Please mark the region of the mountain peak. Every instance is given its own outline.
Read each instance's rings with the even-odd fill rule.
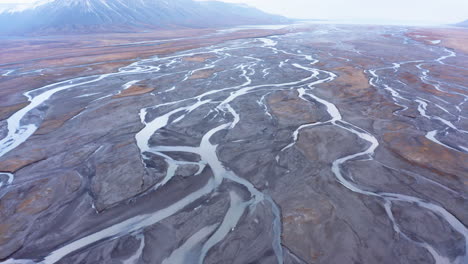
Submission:
[[[185,27],[194,28],[230,26],[252,24],[273,24],[284,23],[289,21],[283,17],[267,14],[254,8],[243,5],[212,1],[200,2],[189,0],[116,0],[112,1],[100,0],[44,0],[34,4],[29,8],[0,14],[0,33],[39,33],[44,32],[49,33],[72,33],[76,32],[83,33],[117,31],[134,31],[140,29],[175,27]]]

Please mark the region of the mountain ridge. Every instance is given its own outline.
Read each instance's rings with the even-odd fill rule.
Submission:
[[[468,19],[459,23],[455,24],[457,26],[464,27],[468,27]]]
[[[30,33],[41,34],[68,33],[121,32],[160,28],[172,28],[176,27],[199,28],[231,26],[253,24],[271,24],[286,23],[290,20],[280,16],[268,14],[257,9],[243,5],[212,1],[174,0],[117,0],[113,1],[95,0],[51,0],[30,8],[14,11],[8,11],[0,14],[0,33],[7,34],[26,34]]]

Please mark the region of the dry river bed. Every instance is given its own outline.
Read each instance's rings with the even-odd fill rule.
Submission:
[[[35,53],[18,57],[19,62],[9,53],[8,61],[0,67],[0,263],[16,264],[29,263],[160,263],[164,264],[207,263],[468,263],[468,52],[468,29],[438,29],[373,26],[315,25],[241,30],[205,31],[196,36],[186,32],[165,41],[142,41],[78,49],[78,57],[95,49],[110,49],[113,54],[92,63],[81,60],[73,65],[58,52],[68,50],[58,46],[52,62],[47,56],[34,60]],[[130,58],[120,56],[120,47],[133,49]],[[157,44],[165,49],[152,50]]]

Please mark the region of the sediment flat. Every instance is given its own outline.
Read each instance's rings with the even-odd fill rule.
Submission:
[[[138,33],[21,38],[4,40],[0,52],[0,255],[0,263],[320,263],[468,263],[468,243],[468,33],[467,29],[342,25],[294,25],[276,28],[179,30]]]

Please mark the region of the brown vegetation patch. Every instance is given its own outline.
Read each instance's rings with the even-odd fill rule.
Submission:
[[[26,103],[21,103],[13,105],[2,107],[0,107],[0,120],[8,119],[10,116],[19,110],[25,107],[30,103],[28,102]]]
[[[387,130],[394,131],[404,130],[409,128],[412,127],[408,124],[400,121],[393,120],[392,119],[386,127]]]
[[[434,32],[428,32],[414,31],[406,34],[406,35],[414,40],[421,42],[422,42],[427,45],[441,45],[442,43],[441,37],[437,34],[432,33]],[[439,40],[441,41],[440,43],[436,43],[432,41],[436,41]]]
[[[65,114],[65,115],[44,121],[39,128],[35,133],[37,135],[42,135],[47,134],[61,127],[69,120],[75,116],[81,113],[84,109],[83,107],[82,109],[69,113]]]
[[[433,65],[424,67],[430,70],[430,76],[435,78],[439,80],[442,80],[449,83],[455,83],[465,87],[468,74],[468,69],[448,67],[445,65]],[[461,89],[455,87],[457,86],[449,85],[443,85],[443,89],[449,92],[454,92],[463,94],[468,96],[468,91]]]
[[[207,69],[203,70],[195,71],[194,74],[193,72],[189,79],[205,79],[211,77],[214,73],[222,71],[219,69]]]
[[[405,80],[406,80],[408,84],[416,84],[420,83],[420,78],[417,76],[408,72],[405,72],[401,74],[401,77]]]
[[[408,72],[404,72],[400,74],[401,78],[403,79],[409,84],[416,88],[440,97],[459,97],[459,95],[453,94],[450,93],[437,90],[433,85],[427,84],[422,82],[419,77],[415,75]]]
[[[364,93],[368,92],[371,88],[369,84],[369,81],[361,69],[350,66],[342,66],[344,67],[333,68],[332,71],[338,74],[338,78],[335,79],[335,81],[341,84],[345,88],[341,90],[347,96],[351,95],[352,96],[362,95]]]
[[[140,85],[134,85],[129,88],[124,90],[120,93],[112,97],[115,98],[121,98],[125,97],[141,95],[144,94],[149,93],[155,90],[155,88],[148,87]]]
[[[462,52],[468,54],[468,30],[461,28],[432,28],[430,29],[420,29],[413,31],[407,33],[407,36],[417,41],[420,41],[428,44],[433,40],[441,40],[440,45],[457,50],[457,51]]]
[[[319,212],[311,208],[307,208],[301,207],[303,208],[297,208],[293,210],[294,211],[284,216],[283,217],[283,223],[286,224],[302,224],[307,223],[320,224],[320,222],[322,214]]]
[[[14,173],[22,168],[23,168],[29,165],[45,159],[46,159],[46,157],[42,149],[34,149],[30,151],[29,150],[27,157],[22,156],[18,155],[11,157],[7,158],[4,160],[0,160],[0,171]]]
[[[0,259],[5,258],[23,246],[25,240],[30,228],[41,213],[58,203],[62,203],[70,198],[69,195],[76,192],[81,187],[81,178],[76,172],[68,171],[63,171],[62,173],[54,175],[54,177],[40,179],[31,182],[27,182],[16,188],[13,188],[0,199],[0,238]]]
[[[427,168],[443,176],[445,176],[459,180],[464,181],[468,178],[468,154],[448,149],[427,139],[423,136],[416,136],[405,133],[386,133],[383,138],[389,148],[401,157],[413,164]]]
[[[318,88],[323,93],[334,101],[335,104],[338,104],[340,109],[346,109],[348,110],[342,113],[344,116],[351,115],[354,113],[365,116],[367,118],[392,119],[394,111],[402,109],[392,101],[380,94],[377,89],[371,86],[367,77],[361,67],[343,66],[329,69],[331,71],[338,75],[338,76],[333,82],[321,84]],[[354,58],[350,58],[354,61]]]
[[[211,58],[214,58],[215,56],[211,54],[199,54],[201,55],[196,55],[188,57],[184,57],[183,59],[184,61],[193,62],[198,62],[202,63]]]
[[[36,190],[36,192],[29,193],[28,197],[19,204],[16,210],[17,214],[22,212],[30,214],[36,214],[43,211],[49,207],[50,203],[51,202],[44,202],[44,200],[48,201],[52,199],[51,194],[53,194],[53,190],[49,187],[42,190]]]

